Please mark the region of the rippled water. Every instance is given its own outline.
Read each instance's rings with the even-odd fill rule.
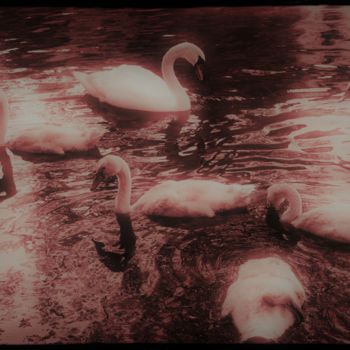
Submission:
[[[3,88],[10,98],[11,112],[8,134],[9,138],[22,128],[50,121],[83,124],[105,131],[99,146],[101,156],[112,152],[128,160],[133,174],[133,201],[149,188],[164,179],[207,178],[228,182],[257,183],[262,189],[275,182],[293,183],[303,196],[305,210],[336,200],[349,201],[350,169],[350,100],[339,101],[350,79],[350,7],[323,6],[160,9],[0,8],[0,69]],[[221,319],[220,312],[228,285],[234,280],[239,265],[253,256],[281,255],[297,272],[306,289],[307,299],[303,307],[304,321],[284,335],[280,342],[350,342],[350,304],[349,249],[308,235],[290,235],[269,226],[265,220],[264,202],[245,213],[179,223],[155,222],[140,216],[131,217],[138,244],[136,254],[124,271],[118,271],[99,251],[93,240],[111,245],[116,241],[119,230],[112,210],[116,185],[98,192],[89,192],[98,155],[56,157],[48,156],[26,157],[10,154],[18,194],[0,204],[1,307],[0,320],[0,343],[109,342],[238,342],[239,336],[229,319]],[[180,129],[170,114],[143,124],[126,121],[116,114],[91,102],[71,73],[77,69],[89,72],[126,63],[139,64],[159,73],[162,55],[171,46],[184,40],[197,43],[207,55],[206,80],[201,84],[196,81],[189,65],[180,61],[176,63],[176,72],[191,97],[192,111]]]

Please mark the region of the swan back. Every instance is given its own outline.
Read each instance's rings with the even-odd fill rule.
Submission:
[[[9,105],[7,96],[5,94],[1,88],[0,91],[0,146],[4,145],[5,144],[5,140],[8,123],[9,115]]]
[[[134,110],[160,112],[169,111],[175,111],[178,109],[176,97],[169,89],[168,85],[159,76],[148,70],[136,65],[131,65],[123,64],[111,70],[89,74],[90,75],[78,72],[73,73],[85,88],[89,94],[97,98],[101,101],[122,108]]]
[[[300,314],[300,311],[305,299],[305,292],[302,285],[291,269],[289,265],[279,258],[273,257],[250,260],[240,266],[238,276],[236,280],[229,288],[224,302],[222,308],[222,316],[231,315],[241,335],[241,341],[246,341],[252,338],[274,340],[278,339],[295,322],[296,316]]]
[[[297,228],[337,242],[348,243],[350,242],[349,224],[349,219],[350,207],[349,203],[339,202],[321,206],[310,210],[306,212],[300,217],[293,221],[293,225]]]
[[[178,181],[169,180],[156,185],[139,198],[132,207],[132,211],[140,211],[147,215],[155,215],[173,217],[192,217],[205,216],[210,217],[214,216],[216,211],[222,211],[246,207],[250,202],[250,197],[255,189],[255,185],[226,184],[210,180],[187,179]]]
[[[24,130],[8,142],[8,147],[15,151],[37,153],[50,153],[63,155],[66,152],[87,151],[95,147],[102,134],[100,131],[71,125],[67,126],[61,125],[49,125],[41,125],[34,128]]]
[[[287,209],[283,213],[280,218],[281,222],[290,223],[302,214],[302,202],[301,198],[299,194],[295,188],[288,184],[274,184],[268,188],[267,195],[267,202],[270,204],[278,211],[284,201],[288,201],[288,205]]]

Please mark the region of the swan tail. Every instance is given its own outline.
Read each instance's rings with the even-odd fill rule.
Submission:
[[[88,140],[87,145],[88,149],[90,149],[96,147],[97,144],[101,138],[103,134],[104,133],[98,130],[93,129],[89,131],[87,136]]]
[[[74,77],[79,81],[90,95],[97,96],[97,92],[95,88],[91,82],[88,74],[80,72],[73,72]]]
[[[81,83],[84,85],[86,78],[87,75],[83,73],[79,72],[73,72],[74,77]]]
[[[260,202],[264,202],[266,199],[266,190],[262,189],[256,189],[251,192],[250,199],[250,204],[255,204]]]
[[[232,284],[229,288],[221,309],[221,317],[223,318],[227,316],[233,312],[234,310],[235,301],[237,296],[236,288],[235,284]]]
[[[257,199],[257,194],[258,192],[256,186],[253,184],[248,184],[241,186],[238,191],[238,195],[239,201],[247,205],[255,203]],[[235,191],[235,187],[233,187],[234,192]]]

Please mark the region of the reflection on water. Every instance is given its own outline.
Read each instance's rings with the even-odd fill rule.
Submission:
[[[130,164],[133,180],[132,203],[155,184],[168,179],[209,178],[225,182],[256,183],[263,189],[276,182],[291,182],[302,195],[304,210],[333,201],[349,201],[349,151],[350,117],[349,100],[342,97],[350,79],[349,61],[350,7],[332,6],[287,7],[262,7],[162,9],[18,8],[0,8],[0,71],[2,75],[2,87],[10,98],[11,116],[8,125],[8,139],[22,128],[49,122],[82,124],[105,132],[98,146],[101,154],[57,157],[23,157],[1,150],[2,176],[1,191],[16,195],[0,202],[1,224],[1,291],[0,343],[107,342],[237,342],[240,336],[234,331],[230,320],[221,319],[220,312],[227,288],[236,276],[239,265],[251,258],[271,255],[283,257],[298,274],[306,290],[307,297],[303,308],[304,320],[285,335],[279,342],[349,342],[350,309],[347,302],[350,286],[348,249],[302,233],[285,233],[269,217],[267,225],[265,203],[249,208],[249,212],[221,215],[209,220],[190,220],[174,226],[132,214],[132,228],[137,238],[135,253],[125,266],[119,266],[115,244],[121,229],[112,210],[116,189],[114,184],[103,191],[89,192],[98,157],[111,153],[120,155]],[[169,47],[184,40],[193,42],[202,48],[207,58],[206,79],[201,85],[193,79],[191,66],[179,60],[174,70],[191,98],[192,109],[190,115],[163,115],[140,122],[91,100],[71,73],[76,70],[90,72],[113,67],[123,63],[136,64],[160,73],[161,58]]]

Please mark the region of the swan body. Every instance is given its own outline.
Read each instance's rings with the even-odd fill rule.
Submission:
[[[111,155],[107,155],[98,162],[96,175],[93,188],[97,186],[98,182],[110,177],[117,175],[119,180],[119,191],[116,201],[116,212],[140,212],[146,215],[152,215],[170,217],[199,217],[203,216],[212,217],[219,211],[230,210],[245,207],[251,203],[255,189],[255,185],[225,184],[209,180],[200,180],[190,179],[178,181],[169,180],[159,184],[150,189],[135,202],[132,206],[130,205],[131,189],[131,180],[129,167],[123,159],[117,156]]]
[[[72,152],[87,151],[94,148],[101,137],[102,133],[93,129],[89,129],[83,126],[47,124],[45,125],[40,125],[34,128],[22,130],[13,138],[6,142],[5,138],[7,126],[9,118],[9,106],[8,99],[2,91],[0,91],[0,146],[3,145],[16,152],[56,154],[62,155],[66,152]]]
[[[280,217],[280,221],[285,224],[290,225],[296,228],[337,242],[350,243],[350,233],[349,229],[350,223],[350,205],[348,204],[339,202],[321,206],[317,208],[312,209],[308,212],[302,213],[302,201],[300,196],[296,189],[287,184],[276,184],[269,187],[268,191],[267,200],[277,211],[286,199],[289,203],[287,208]]]
[[[124,64],[107,71],[96,72],[89,74],[78,72],[73,73],[78,81],[82,84],[89,94],[93,96],[102,102],[107,103],[113,106],[133,110],[155,112],[169,112],[186,111],[190,110],[190,100],[185,90],[180,84],[174,73],[174,64],[176,59],[181,58],[185,59],[194,66],[200,79],[203,79],[201,67],[205,60],[204,53],[200,48],[193,44],[185,42],[170,48],[164,56],[162,62],[162,71],[163,79],[149,70],[136,65],[130,65]]]
[[[39,153],[63,155],[67,152],[81,152],[90,150],[96,147],[96,145],[102,135],[98,130],[86,129],[77,126],[49,125],[40,125],[40,126],[22,131],[18,136],[10,140],[7,145],[11,150],[15,151],[31,153]]]
[[[281,259],[276,257],[266,257],[268,258],[253,259],[246,262],[240,266],[237,279],[230,286],[227,291],[226,297],[222,306],[222,316],[224,317],[230,314],[237,328],[240,333],[242,342],[262,342],[275,341],[285,333],[285,331],[293,325],[297,319],[301,318],[301,307],[305,300],[305,292],[301,283],[293,272],[289,265]]]

